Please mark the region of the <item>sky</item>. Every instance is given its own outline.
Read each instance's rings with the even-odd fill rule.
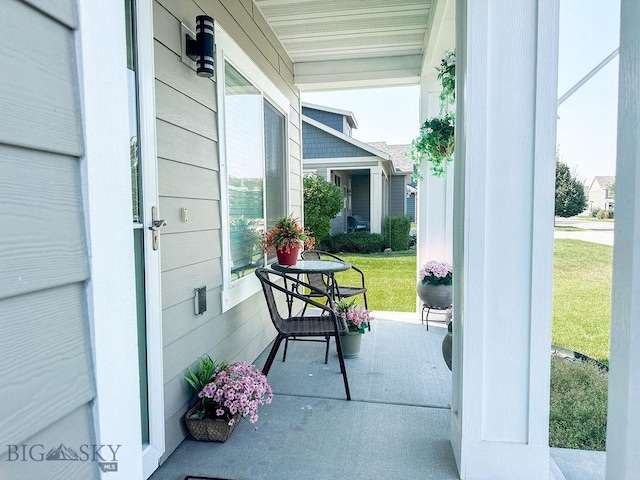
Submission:
[[[615,175],[618,63],[617,56],[558,108],[557,142],[562,160],[569,165],[581,181],[590,182],[596,175]],[[616,48],[619,43],[619,18],[620,0],[560,0],[559,66],[558,71],[558,98],[562,95]],[[302,92],[303,101],[350,111],[354,113],[359,126],[353,133],[354,137],[365,142],[385,141],[389,144],[408,144],[417,135],[419,127],[419,86],[406,86],[370,89],[322,92]]]

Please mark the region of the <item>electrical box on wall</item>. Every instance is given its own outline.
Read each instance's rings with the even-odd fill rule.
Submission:
[[[206,299],[206,286],[201,286],[203,287],[195,288],[195,295],[194,299],[195,307],[195,314],[202,315],[207,310]]]

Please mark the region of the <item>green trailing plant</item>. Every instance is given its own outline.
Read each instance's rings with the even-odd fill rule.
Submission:
[[[442,90],[440,97],[441,103],[455,104],[455,77],[456,59],[454,51],[447,51],[444,58],[441,61],[440,67],[438,69],[438,75],[437,77],[441,84]]]
[[[409,156],[415,166],[413,177],[418,180],[423,180],[419,168],[424,160],[429,161],[431,173],[437,177],[445,177],[448,163],[452,161],[455,148],[455,113],[448,110],[455,102],[455,53],[449,50],[442,60],[440,66],[436,68],[442,88],[440,96],[440,112],[438,116],[427,119],[421,126],[419,135],[413,140],[409,152]]]

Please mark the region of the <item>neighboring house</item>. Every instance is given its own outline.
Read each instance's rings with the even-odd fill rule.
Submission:
[[[410,158],[409,153],[410,144],[402,144],[390,145],[385,142],[369,142],[370,145],[389,154],[394,167],[395,174],[391,179],[389,200],[389,214],[406,214],[410,216],[412,223],[416,221],[415,211],[416,207],[417,183],[412,177],[414,165]]]
[[[332,235],[348,231],[347,216],[358,216],[368,223],[372,233],[381,233],[385,216],[392,214],[406,214],[406,186],[410,173],[398,168],[394,161],[392,152],[398,153],[384,143],[364,143],[352,137],[352,130],[357,127],[357,122],[352,112],[302,102],[302,140],[304,173],[317,173],[341,188],[345,199],[344,208],[332,221],[331,230]]]
[[[587,193],[588,209],[590,212],[598,209],[602,210],[613,211],[615,204],[614,192],[611,192],[610,185],[615,182],[615,176],[596,176],[588,187],[586,193]]]

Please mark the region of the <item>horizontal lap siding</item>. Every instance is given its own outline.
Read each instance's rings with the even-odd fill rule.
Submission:
[[[42,444],[46,452],[62,443],[78,452],[80,445],[95,443],[91,410],[95,393],[85,291],[88,274],[80,166],[83,146],[76,53],[77,6],[73,0],[0,1],[0,18],[4,19],[0,33],[0,178],[0,361],[0,445],[21,444]],[[98,478],[96,462],[7,462],[5,446],[0,456],[0,478]]]
[[[389,193],[389,215],[402,215],[406,213],[405,209],[406,187],[405,181],[406,177],[402,176],[390,176]]]
[[[289,125],[290,201],[292,212],[302,212],[299,92],[293,85],[292,63],[258,11],[250,1],[226,0],[155,0],[154,17],[158,169],[161,217],[168,222],[162,231],[161,242],[166,444],[165,459],[183,439],[180,418],[185,413],[191,393],[183,377],[186,370],[201,356],[207,354],[217,360],[254,360],[275,336],[261,293],[253,296],[229,311],[222,313],[221,297],[222,281],[222,236],[227,222],[221,218],[221,197],[226,194],[221,188],[218,136],[218,102],[215,81],[198,77],[193,70],[180,61],[180,21],[192,29],[197,15],[209,14],[225,29],[291,102]],[[207,285],[207,313],[194,315],[193,288]],[[180,211],[187,209],[188,220],[183,223]]]

